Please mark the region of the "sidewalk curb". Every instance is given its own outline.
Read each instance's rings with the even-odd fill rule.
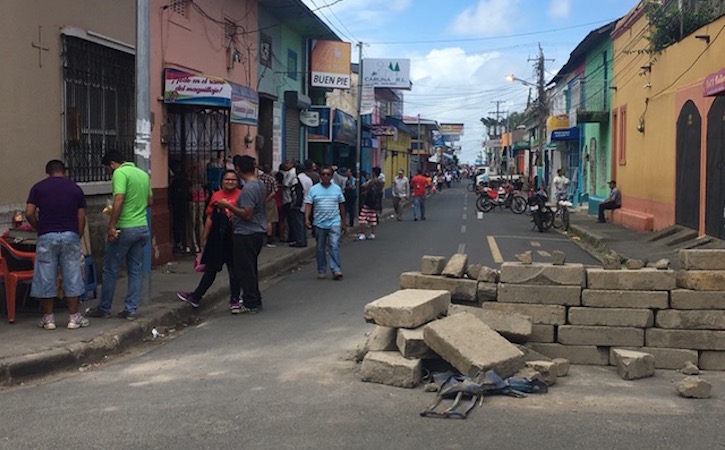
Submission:
[[[580,240],[574,242],[579,246],[601,262],[604,263],[604,258],[608,256],[613,256],[617,258],[622,258],[619,254],[607,246],[604,237],[583,227],[574,224],[570,224],[568,233],[579,238]],[[559,231],[562,234],[568,235],[565,232]]]

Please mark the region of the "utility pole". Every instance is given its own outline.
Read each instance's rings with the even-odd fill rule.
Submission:
[[[493,114],[497,117],[494,126],[494,131],[493,136],[490,136],[492,139],[500,141],[502,136],[501,129],[501,121],[500,117],[508,112],[500,111],[500,105],[506,101],[497,100],[490,102],[496,105],[496,111],[489,111],[489,114]],[[503,166],[503,156],[501,153],[501,147],[492,146],[494,153],[494,160],[496,167],[496,171],[506,172]],[[508,166],[508,157],[506,161],[506,166]]]
[[[548,115],[548,102],[546,97],[545,84],[545,64],[546,60],[541,46],[539,43],[539,54],[538,58],[534,59],[537,78],[537,95],[536,108],[538,123],[538,146],[537,155],[535,162],[537,167],[542,166],[546,136],[546,119]],[[529,164],[529,181],[533,184],[534,177],[533,164]]]
[[[150,175],[150,153],[151,149],[150,138],[151,132],[150,109],[150,63],[149,28],[150,0],[136,0],[136,67],[135,90],[136,122],[136,133],[134,145],[134,159],[136,166]],[[142,303],[149,304],[151,297],[151,268],[152,264],[151,251],[151,244],[145,246],[144,252],[142,284]],[[147,208],[147,219],[149,230],[151,230],[151,215],[150,208]]]
[[[363,59],[362,54],[363,46],[363,42],[357,42],[359,61],[358,80],[357,111],[357,155],[356,168],[357,174],[356,193],[358,205],[358,210],[360,210],[361,202],[361,178],[362,156],[362,117],[361,113],[363,85]]]
[[[500,129],[501,124],[500,117],[501,116],[508,113],[508,111],[500,111],[500,104],[507,103],[504,101],[499,100],[490,102],[496,105],[496,111],[489,111],[489,114],[495,114],[496,118],[496,122],[494,130],[494,138],[500,138],[501,134]]]
[[[422,163],[421,159],[422,157],[421,153],[422,141],[421,136],[421,132],[420,113],[418,113],[417,118],[417,127],[418,143],[417,147],[418,155],[418,169],[422,171]],[[409,177],[411,177],[411,174],[409,174]]]

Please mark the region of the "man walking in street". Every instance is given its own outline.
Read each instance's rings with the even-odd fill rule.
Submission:
[[[54,314],[54,301],[57,295],[57,279],[60,271],[62,275],[63,289],[68,305],[69,317],[67,329],[76,329],[90,325],[89,321],[79,313],[79,299],[84,290],[81,268],[81,258],[80,237],[85,229],[86,213],[86,203],[84,194],[78,185],[67,178],[64,164],[58,160],[50,160],[46,166],[47,178],[35,184],[31,189],[26,204],[25,215],[29,223],[38,233],[34,271],[31,289],[31,295],[42,300],[43,317],[39,326],[47,330],[56,329]]]
[[[599,204],[598,209],[598,223],[605,223],[606,221],[604,214],[604,210],[612,210],[617,209],[621,207],[621,194],[619,190],[616,186],[616,181],[614,180],[609,181],[610,193],[606,200]]]
[[[419,169],[416,176],[414,176],[410,183],[413,189],[413,209],[414,221],[417,221],[418,219],[425,220],[425,200],[428,186],[432,185],[429,178],[425,177],[420,169]]]
[[[393,200],[393,205],[397,222],[402,220],[402,207],[401,202],[410,196],[410,187],[408,178],[404,174],[404,170],[400,169],[398,172],[398,176],[393,180],[392,192]]]
[[[110,318],[117,278],[125,259],[127,267],[128,286],[123,309],[119,317],[134,321],[140,303],[144,253],[144,247],[149,244],[150,236],[146,209],[152,205],[152,196],[149,175],[131,162],[127,162],[122,154],[116,151],[110,151],[102,158],[102,164],[108,167],[112,175],[113,203],[107,233],[101,296],[98,306],[87,313],[90,317]]]
[[[342,233],[346,233],[345,214],[345,200],[341,188],[336,184],[331,182],[333,171],[330,166],[323,166],[321,173],[321,182],[313,186],[305,199],[306,208],[305,217],[305,222],[308,229],[315,227],[317,268],[318,272],[318,280],[326,277],[327,260],[326,249],[329,253],[330,267],[334,280],[340,280],[343,276],[340,262],[339,249],[339,243]]]
[[[263,182],[259,180],[256,174],[256,164],[255,159],[247,155],[241,156],[237,155],[234,160],[235,165],[238,172],[245,182],[244,187],[236,203],[232,204],[225,200],[217,201],[216,206],[229,209],[234,215],[233,254],[233,263],[235,276],[242,289],[242,304],[232,302],[231,313],[236,314],[242,313],[255,314],[262,310],[262,297],[259,289],[258,258],[265,241],[267,225],[265,209],[265,200],[267,196],[267,190]]]

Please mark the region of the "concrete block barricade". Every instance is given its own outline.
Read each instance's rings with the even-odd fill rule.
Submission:
[[[683,330],[669,329],[651,328],[646,330],[645,335],[645,342],[647,347],[655,347],[674,348],[698,350],[714,350],[721,351],[725,350],[725,331],[697,330]]]
[[[448,316],[464,312],[472,314],[495,331],[511,342],[520,343],[528,341],[532,334],[532,322],[530,317],[522,314],[514,313],[507,313],[491,310],[485,310],[479,307],[473,307],[451,304],[448,310]]]
[[[496,301],[498,297],[498,284],[489,282],[478,281],[477,290],[477,299],[478,303],[489,301]]]
[[[683,288],[698,291],[720,291],[725,290],[725,270],[703,270],[689,271],[681,270],[677,272],[677,286]]]
[[[680,250],[678,253],[681,268],[685,270],[721,270],[725,271],[725,250],[721,249],[692,249],[690,250]]]
[[[586,289],[582,291],[582,305],[588,307],[613,308],[639,308],[666,309],[669,307],[668,294],[666,291],[649,291],[627,290],[600,290]]]
[[[649,353],[620,349],[612,349],[611,354],[613,357],[619,376],[626,380],[631,380],[653,376],[655,372],[655,357]]]
[[[500,279],[501,283],[508,283],[532,285],[556,285],[575,286],[586,287],[586,273],[582,264],[577,264],[557,265],[541,263],[524,264],[513,262],[504,262],[501,267]]]
[[[657,312],[656,321],[656,326],[660,328],[674,329],[705,330],[725,330],[725,311],[721,310],[663,310]]]
[[[531,317],[533,324],[562,325],[566,323],[566,307],[558,305],[541,305],[518,303],[486,302],[481,307],[486,310],[493,310],[511,313],[519,313]]]
[[[563,358],[569,360],[571,364],[586,365],[592,365],[607,366],[609,363],[609,353],[608,348],[589,345],[565,345],[554,343],[529,343],[527,346],[544,355],[551,358]]]
[[[559,343],[566,345],[584,345],[607,346],[644,346],[644,330],[640,328],[626,327],[583,326],[575,325],[563,325],[558,327],[557,334],[557,339]]]
[[[524,353],[473,315],[465,312],[447,317],[428,324],[424,329],[424,341],[432,350],[462,373],[473,378],[482,372],[493,369],[503,378],[510,377],[524,366]]]
[[[554,325],[540,324],[532,324],[532,331],[531,335],[528,340],[529,342],[552,343],[556,342],[555,327]]]
[[[537,304],[560,305],[577,306],[581,304],[581,286],[561,286],[514,284],[506,283],[501,282],[498,286],[498,301],[506,303],[522,303]]]
[[[409,290],[400,290],[367,304],[364,309],[364,316],[366,321],[389,327],[402,328],[416,328],[446,314],[450,301],[451,295],[448,291],[436,290],[407,289]]]
[[[390,352],[369,352],[363,360],[361,368],[362,376],[363,381],[401,387],[410,388],[417,386],[420,382],[422,377],[422,363],[420,359],[409,359],[405,358],[397,352],[394,351]]]
[[[646,328],[654,326],[654,314],[652,310],[648,309],[609,308],[570,307],[568,311],[568,324],[575,325],[610,326],[619,327],[632,327]]]
[[[629,290],[652,291],[668,291],[676,288],[676,281],[675,272],[671,270],[660,270],[652,268],[646,268],[638,270],[608,270],[601,268],[591,268],[587,270],[587,286],[589,289],[612,290]]]
[[[699,309],[721,309],[725,310],[725,290],[715,291],[699,291],[683,289],[675,289],[670,292],[670,304],[671,308],[680,310]]]
[[[676,370],[680,369],[688,362],[698,365],[698,352],[694,350],[665,348],[645,347],[616,347],[620,349],[636,351],[651,354],[655,359],[655,368],[660,369],[667,369]],[[610,348],[610,365],[617,365],[612,352],[615,347],[614,347]]]
[[[428,359],[435,358],[438,356],[425,344],[423,335],[424,331],[424,325],[415,329],[407,329],[401,328],[397,330],[397,336],[395,342],[401,355],[406,358],[413,358]]]
[[[399,280],[401,289],[419,289],[444,290],[449,292],[452,300],[468,302],[476,302],[478,294],[478,282],[475,280],[426,275],[416,272],[405,272],[400,275]]]
[[[428,275],[440,275],[445,267],[446,263],[446,258],[441,256],[430,256],[426,255],[422,257],[421,268],[421,273]]]
[[[698,367],[703,370],[725,371],[725,351],[702,351],[700,355]]]
[[[364,348],[366,352],[371,351],[391,351],[396,349],[395,341],[397,333],[396,328],[387,327],[378,325],[374,327],[372,331],[369,334]]]
[[[452,256],[444,268],[441,274],[447,277],[458,278],[462,278],[465,273],[468,267],[468,256],[465,254],[457,253]]]

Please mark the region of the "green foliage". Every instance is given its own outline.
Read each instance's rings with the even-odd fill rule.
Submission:
[[[715,19],[715,10],[709,2],[701,2],[693,7],[683,6],[681,11],[677,1],[669,1],[661,2],[651,1],[646,4],[645,9],[650,25],[650,32],[647,37],[650,45],[646,52],[652,54],[659,54],[665,49],[701,27]]]

